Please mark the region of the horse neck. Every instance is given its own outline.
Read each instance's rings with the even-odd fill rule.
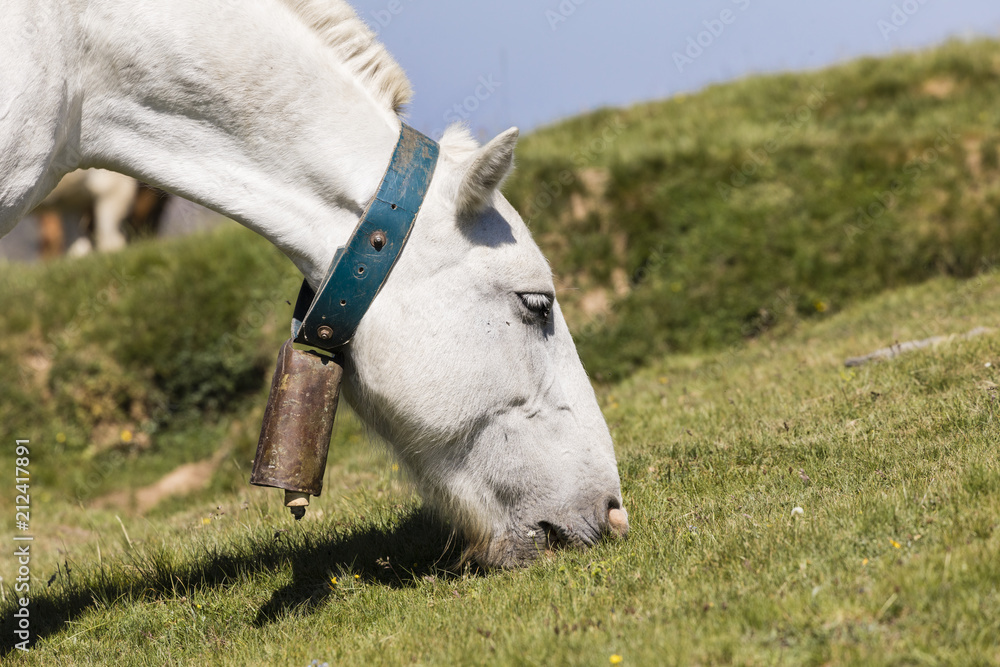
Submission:
[[[79,151],[82,165],[107,166],[204,205],[255,230],[280,248],[315,286],[321,280],[336,246],[344,243],[382,177],[399,133],[399,116],[376,101],[314,33],[283,4],[274,0],[235,3],[231,0],[156,0],[145,3],[117,0],[93,1],[81,22],[85,52]]]

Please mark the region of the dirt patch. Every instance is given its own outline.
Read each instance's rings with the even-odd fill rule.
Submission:
[[[584,189],[585,193],[575,192],[570,196],[569,205],[569,213],[573,221],[581,221],[586,219],[590,213],[596,213],[603,219],[607,219],[608,208],[605,199],[605,195],[610,178],[609,170],[602,168],[583,168],[578,171],[577,175]]]
[[[947,77],[935,77],[924,82],[921,89],[924,94],[937,99],[945,99],[950,97],[956,86],[954,79]]]
[[[50,356],[40,351],[31,351],[24,357],[22,362],[28,371],[27,375],[35,385],[37,389],[47,401],[51,398],[51,393],[49,389],[49,382],[50,372],[53,364]]]
[[[215,472],[228,453],[228,448],[222,448],[209,459],[179,466],[153,484],[131,491],[117,491],[93,500],[93,506],[100,508],[128,508],[136,513],[143,514],[149,511],[166,498],[186,495],[204,488],[209,484]]]
[[[606,289],[602,288],[596,288],[585,293],[580,300],[579,305],[584,315],[590,318],[606,314],[610,311],[610,303]]]
[[[610,174],[607,168],[593,167],[589,167],[580,169],[579,174],[580,179],[589,194],[596,197],[603,197],[606,191],[610,178]]]
[[[631,288],[627,274],[623,268],[617,267],[612,272],[611,279],[613,288],[617,296],[622,297],[627,296],[631,290]]]
[[[961,143],[966,152],[966,166],[975,179],[982,176],[982,140],[975,138],[967,138]]]

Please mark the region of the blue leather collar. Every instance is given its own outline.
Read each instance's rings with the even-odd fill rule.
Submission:
[[[347,344],[391,271],[408,238],[427,191],[439,154],[438,144],[413,128],[403,124],[392,158],[375,196],[368,206],[347,244],[337,250],[324,280],[316,294],[304,280],[293,315],[292,336],[296,342],[333,352]]]

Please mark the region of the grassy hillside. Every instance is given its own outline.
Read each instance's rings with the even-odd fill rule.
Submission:
[[[617,378],[665,352],[688,351],[731,344],[797,319],[828,316],[858,299],[891,287],[916,283],[938,275],[968,277],[1000,261],[1000,165],[997,128],[1000,124],[1000,44],[993,41],[951,44],[930,52],[859,61],[815,73],[759,77],[713,87],[696,95],[584,116],[532,134],[518,147],[519,168],[506,188],[511,199],[525,214],[563,282],[561,295],[588,368],[604,379]]]
[[[447,535],[424,515],[412,495],[396,483],[386,461],[369,462],[364,443],[347,440],[335,446],[328,492],[301,524],[292,524],[278,505],[278,495],[246,488],[212,490],[146,519],[74,504],[41,483],[39,489],[57,496],[36,506],[44,541],[36,544],[34,627],[43,632],[41,642],[20,664],[311,664],[536,664],[601,665],[620,655],[624,664],[995,664],[1000,658],[1000,474],[995,453],[1000,431],[1000,334],[994,333],[846,372],[842,359],[928,331],[963,332],[978,326],[1000,327],[1000,278],[962,282],[946,279],[892,293],[781,338],[770,334],[734,350],[663,358],[600,396],[615,437],[633,532],[626,541],[547,557],[522,572],[449,573]],[[1,630],[6,646],[13,630],[7,612]],[[13,556],[2,552],[0,570],[12,572]],[[40,447],[37,468],[47,466]]]
[[[44,487],[57,486],[72,498],[89,499],[111,490],[124,474],[137,486],[148,484],[178,464],[199,460],[223,445],[252,460],[267,388],[278,348],[286,336],[292,308],[285,301],[294,297],[301,278],[281,253],[253,234],[235,226],[211,234],[168,242],[139,244],[126,252],[40,266],[0,265],[0,433],[6,442],[31,436],[44,444],[42,462],[35,471]]]

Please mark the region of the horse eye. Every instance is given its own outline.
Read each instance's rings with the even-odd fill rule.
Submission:
[[[543,320],[548,320],[551,310],[553,302],[553,297],[547,294],[535,293],[520,293],[519,296],[524,306],[534,315]]]

